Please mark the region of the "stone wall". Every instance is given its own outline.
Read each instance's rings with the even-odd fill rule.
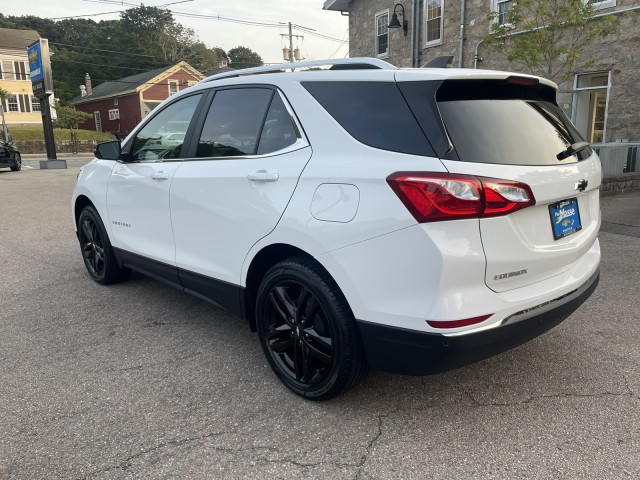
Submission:
[[[607,196],[625,193],[632,191],[640,191],[640,173],[631,173],[622,175],[607,177],[604,179],[601,187],[601,196]]]
[[[620,15],[621,22],[617,33],[591,46],[589,50],[568,80],[559,86],[558,102],[571,117],[573,106],[573,85],[575,74],[603,72],[611,72],[611,86],[609,97],[606,142],[613,142],[617,140],[640,141],[640,13]],[[473,68],[476,46],[482,59],[477,68],[496,70],[523,71],[518,67],[509,63],[505,57],[493,51],[483,43],[483,39],[490,31],[490,21],[487,17],[491,7],[491,0],[466,0],[465,39],[464,44],[463,67]],[[381,0],[352,0],[350,4],[350,56],[375,56],[375,13],[388,8],[391,17],[395,3]],[[443,45],[424,47],[424,1],[420,1],[419,25],[420,45],[418,64],[422,65],[434,58],[445,55],[454,55],[453,67],[457,67],[459,63],[459,50],[461,1],[445,0],[443,19]],[[383,59],[397,66],[404,67],[411,65],[412,1],[403,2],[409,26],[409,35],[405,37],[401,29],[390,29],[389,56]],[[617,7],[602,12],[640,7],[640,0],[617,0]]]
[[[56,153],[68,153],[93,152],[95,145],[100,142],[92,141],[78,141],[76,145],[69,141],[56,140]],[[43,140],[39,141],[29,141],[15,142],[16,148],[23,154],[38,154],[46,152],[45,142]]]

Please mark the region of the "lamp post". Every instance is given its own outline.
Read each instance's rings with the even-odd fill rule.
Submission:
[[[405,13],[404,6],[398,2],[394,7],[392,18],[388,26],[389,29],[396,28],[402,28],[405,36],[407,36],[408,30],[408,21],[405,17]],[[398,18],[398,15],[402,16],[403,20],[401,24]]]

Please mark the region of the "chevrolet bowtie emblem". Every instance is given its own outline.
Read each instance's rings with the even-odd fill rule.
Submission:
[[[575,190],[581,191],[585,191],[588,185],[588,181],[586,179],[582,179],[577,183],[575,185]]]

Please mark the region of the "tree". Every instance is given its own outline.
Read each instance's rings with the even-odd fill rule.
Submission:
[[[7,90],[0,88],[0,112],[2,132],[3,133],[2,138],[5,142],[9,142],[10,137],[7,129],[4,114],[4,110],[3,103],[9,98],[11,94]]]
[[[212,47],[211,49],[216,56],[217,60],[217,62],[215,68],[219,68],[223,65],[228,65],[229,61],[229,58],[227,54],[222,48],[218,47]]]
[[[228,55],[230,63],[230,67],[235,69],[262,66],[264,63],[261,57],[257,53],[246,47],[240,46],[230,49]]]
[[[56,108],[57,118],[54,125],[58,128],[68,128],[70,132],[70,139],[72,143],[72,152],[77,154],[78,148],[77,130],[80,124],[92,117],[92,115],[88,113],[76,110],[72,107],[66,106],[59,106]]]
[[[92,115],[86,112],[78,111],[71,107],[65,106],[59,106],[56,108],[57,118],[55,122],[57,128],[77,129],[80,123],[82,123],[90,119]]]
[[[615,33],[619,24],[617,17],[608,16],[595,19],[595,4],[581,0],[518,0],[504,16],[503,23],[497,22],[499,14],[493,11],[488,17],[495,22],[492,27],[492,33],[485,37],[485,43],[498,52],[506,56],[507,60],[517,69],[548,78],[558,83],[565,81],[571,74],[578,61],[587,66],[595,62],[595,58],[588,58],[588,47],[597,41]]]

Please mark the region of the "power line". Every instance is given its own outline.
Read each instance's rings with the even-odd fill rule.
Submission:
[[[85,62],[81,61],[77,61],[66,59],[60,59],[59,57],[58,61],[60,62],[73,63],[77,64],[97,66],[121,69],[135,70],[145,72],[150,70],[147,68],[140,68],[121,66],[112,65],[96,63]]]
[[[87,47],[79,45],[74,45],[55,42],[49,42],[50,45],[54,45],[80,49],[97,51],[109,53],[114,53],[133,56],[147,57],[152,58],[156,57],[153,55],[140,54],[127,52],[117,51]]]

